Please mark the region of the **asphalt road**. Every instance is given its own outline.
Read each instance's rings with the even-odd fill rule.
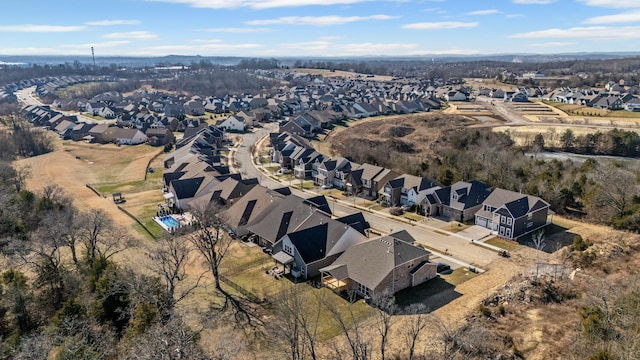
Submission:
[[[33,96],[36,88],[35,86],[33,87],[27,88],[17,91],[15,94],[19,101],[23,103],[28,106],[31,105],[42,106],[46,105]],[[76,116],[79,122],[82,122],[90,124],[113,123],[115,120],[98,120],[85,116],[78,112],[65,111],[57,110],[59,112],[67,116]]]
[[[370,223],[373,228],[384,233],[406,230],[415,238],[417,242],[423,244],[433,251],[433,259],[451,264],[452,268],[473,266],[483,268],[499,257],[497,252],[475,245],[468,240],[449,235],[444,232],[431,229],[425,224],[408,223],[394,219],[390,215],[386,216],[378,212],[369,212],[354,208],[350,201],[334,201],[330,200],[331,208],[335,215],[339,217],[362,211],[366,220]],[[250,148],[275,128],[271,125],[269,127],[255,129],[252,133],[243,134],[241,144],[232,150],[230,154],[231,162],[239,162],[239,170],[245,177],[257,177],[262,185],[270,188],[285,187],[289,183],[280,183],[260,171],[251,160]],[[316,192],[291,189],[295,195],[306,198],[318,195]]]

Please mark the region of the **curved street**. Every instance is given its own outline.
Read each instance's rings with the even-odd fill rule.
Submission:
[[[354,206],[350,201],[340,200],[328,198],[334,213],[338,217],[348,215],[360,211],[373,228],[382,233],[388,233],[396,231],[405,230],[411,234],[418,242],[428,248],[432,253],[432,261],[437,262],[446,262],[454,268],[463,267],[475,267],[479,272],[483,272],[490,264],[499,257],[498,251],[490,249],[491,246],[479,245],[470,239],[449,232],[445,230],[432,227],[424,223],[408,222],[397,219],[390,215],[382,212]],[[290,184],[276,181],[261,168],[255,164],[253,156],[250,151],[253,145],[257,145],[262,141],[268,139],[269,131],[275,129],[274,125],[270,124],[262,128],[257,128],[252,132],[242,135],[242,140],[230,153],[229,163],[238,164],[237,170],[247,177],[255,177],[259,179],[261,185],[271,188],[283,187]],[[296,195],[305,198],[321,194],[308,190],[302,191],[292,188],[292,192]]]

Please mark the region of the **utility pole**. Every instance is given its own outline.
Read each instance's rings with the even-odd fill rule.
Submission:
[[[94,72],[96,67],[95,58],[94,47],[92,46],[91,45],[91,49],[93,64],[93,66]]]

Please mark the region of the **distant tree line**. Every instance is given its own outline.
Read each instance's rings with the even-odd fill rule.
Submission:
[[[582,163],[570,161],[546,160],[525,154],[533,148],[517,146],[508,133],[474,129],[457,129],[444,131],[431,147],[429,154],[412,153],[412,143],[402,139],[348,139],[348,146],[344,146],[345,140],[338,137],[334,138],[334,149],[342,156],[350,156],[357,162],[372,163],[404,173],[418,175],[435,180],[446,186],[460,180],[478,180],[492,186],[541,197],[551,204],[552,209],[558,213],[587,217],[590,221],[607,224],[622,229],[640,231],[640,196],[638,184],[640,170],[634,164],[617,162],[602,163],[590,158]],[[636,154],[638,150],[637,135],[625,131],[613,130],[597,136],[605,145],[595,148],[611,154],[628,155]]]
[[[249,72],[225,68],[221,68],[215,70],[204,72],[190,72],[184,73],[177,77],[159,79],[155,79],[149,82],[154,88],[177,92],[203,96],[214,96],[223,97],[230,94],[236,94],[249,93],[256,94],[263,90],[269,90],[280,84],[270,79],[260,78]]]

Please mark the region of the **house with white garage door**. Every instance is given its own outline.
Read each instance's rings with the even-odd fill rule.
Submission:
[[[476,212],[475,219],[475,224],[482,226],[496,232],[501,237],[509,239],[514,239],[544,227],[548,224],[549,203],[537,197],[502,189],[494,189],[482,204],[481,209]]]

